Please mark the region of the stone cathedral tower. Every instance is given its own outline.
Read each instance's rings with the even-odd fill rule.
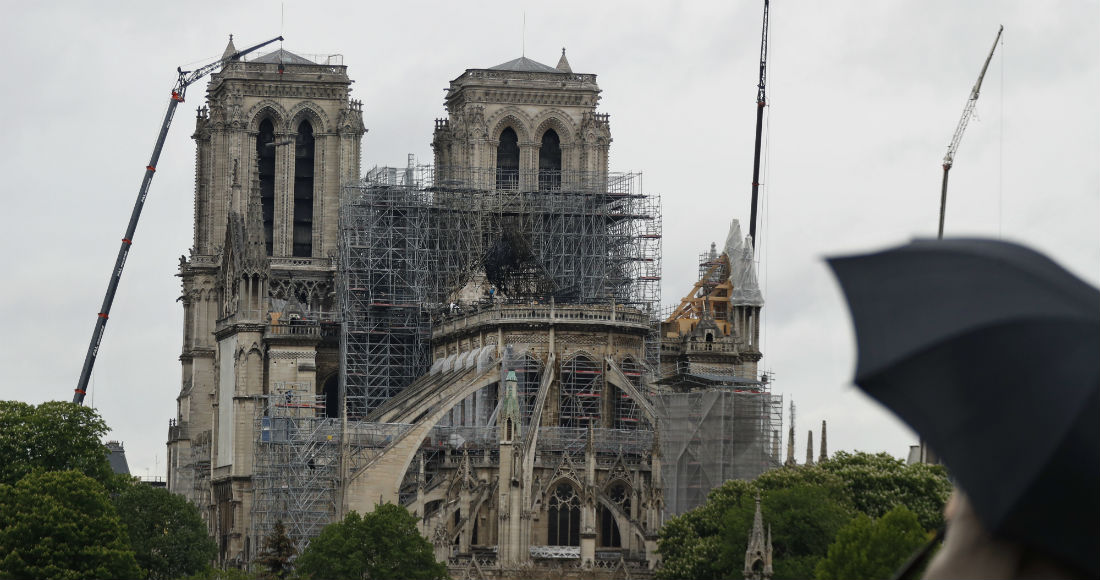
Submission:
[[[232,62],[210,78],[206,106],[199,109],[193,137],[197,143],[193,248],[180,262],[184,316],[181,387],[177,417],[169,429],[169,488],[199,504],[220,546],[219,561],[231,561],[249,549],[239,527],[249,511],[255,424],[255,396],[285,390],[320,392],[337,389],[338,343],[334,333],[325,332],[334,310],[334,280],[340,187],[360,174],[360,142],[364,132],[360,103],[349,99],[350,82],[339,55],[310,60],[281,49],[250,61]],[[230,38],[227,54],[236,51]]]

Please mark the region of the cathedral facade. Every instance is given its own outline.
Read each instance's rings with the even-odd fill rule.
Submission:
[[[350,98],[347,71],[338,58],[305,58],[281,49],[250,61],[230,62],[212,78],[193,133],[197,148],[194,246],[180,262],[185,322],[179,409],[169,428],[169,488],[198,504],[218,544],[220,564],[248,566],[277,521],[283,522],[300,549],[328,523],[387,501],[407,506],[453,575],[501,578],[552,574],[567,577],[648,576],[657,564],[656,535],[665,515],[666,477],[690,469],[691,457],[678,447],[671,472],[658,421],[677,421],[659,408],[661,392],[674,396],[687,380],[756,373],[759,302],[754,277],[747,295],[738,277],[754,276],[737,237],[706,280],[661,327],[659,313],[661,223],[658,198],[643,193],[632,175],[609,170],[610,117],[596,110],[601,93],[594,74],[574,74],[564,52],[554,67],[522,57],[487,69],[468,69],[452,81],[445,100],[447,117],[435,121],[433,165],[360,173],[361,105]]]

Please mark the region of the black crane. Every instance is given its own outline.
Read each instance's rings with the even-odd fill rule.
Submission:
[[[223,57],[219,60],[192,71],[187,71],[177,68],[178,79],[171,93],[170,101],[149,162],[146,167],[137,198],[110,277],[105,297],[98,315],[84,363],[73,398],[73,403],[82,404],[86,394],[87,387],[103,335],[110,311],[143,206],[169,129],[177,106],[184,101],[185,93],[188,86],[228,63],[274,42],[283,40],[282,36],[275,38]]]
[[[764,109],[766,102],[765,91],[769,0],[764,0],[762,36],[760,56],[755,139],[754,161],[749,232],[754,252],[756,244],[756,233],[761,147],[762,123]]]

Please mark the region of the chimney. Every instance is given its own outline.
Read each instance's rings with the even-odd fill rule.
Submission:
[[[806,461],[805,465],[810,466],[814,465],[813,454],[813,442],[812,429],[808,433],[807,447],[806,456]]]
[[[818,463],[822,463],[828,460],[827,442],[826,421],[822,420],[820,439],[820,452],[818,460]]]

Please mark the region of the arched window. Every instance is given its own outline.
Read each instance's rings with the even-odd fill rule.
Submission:
[[[260,123],[256,144],[258,167],[258,173],[265,243],[267,255],[273,255],[273,223],[274,211],[275,167],[274,126],[270,119],[266,119]]]
[[[574,487],[567,483],[560,483],[556,487],[548,502],[548,545],[565,546],[579,546],[580,514],[580,499]]]
[[[560,190],[561,184],[562,155],[559,136],[553,129],[548,129],[543,135],[539,155],[539,191],[546,191]]]
[[[519,157],[518,137],[514,129],[508,127],[503,130],[500,136],[497,152],[497,189],[518,189]]]
[[[600,524],[600,531],[599,546],[604,547],[612,547],[617,548],[622,547],[622,541],[620,531],[612,510],[600,503],[598,517]],[[620,482],[616,482],[608,490],[608,495],[612,502],[618,505],[626,515],[630,516],[630,496],[626,485]]]
[[[298,135],[296,140],[293,214],[293,257],[308,257],[312,255],[314,170],[314,144],[313,128],[308,120],[303,120],[298,128]]]

